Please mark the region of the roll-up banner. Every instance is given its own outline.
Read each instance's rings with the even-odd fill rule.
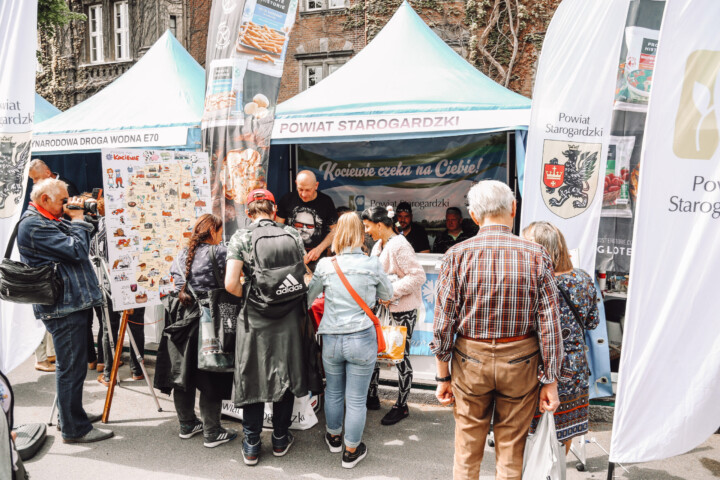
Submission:
[[[35,101],[36,44],[37,0],[0,2],[0,30],[2,37],[0,44],[0,133],[0,160],[1,164],[0,187],[0,248],[4,250],[21,212],[27,181],[27,168],[30,158],[30,147]],[[42,339],[45,329],[41,322],[33,320],[34,316],[30,305],[23,305],[0,301],[0,370],[7,373],[26,360]],[[18,258],[18,249],[14,248],[13,258]]]
[[[213,212],[224,218],[224,233],[227,238],[239,227],[246,223],[244,202],[247,193],[253,189],[265,187],[271,136],[280,84],[290,33],[295,21],[298,0],[215,0],[212,5],[206,57],[207,85],[205,108],[202,120],[203,149],[210,154]]]
[[[690,451],[710,437],[720,424],[720,331],[717,271],[720,264],[720,83],[720,38],[717,34],[717,20],[720,16],[720,3],[715,0],[682,0],[667,2],[658,48],[641,161],[640,180],[634,229],[634,251],[630,267],[630,285],[611,445],[610,460],[614,462],[643,462],[657,460]]]

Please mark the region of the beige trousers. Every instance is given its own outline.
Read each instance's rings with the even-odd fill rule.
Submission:
[[[42,341],[38,347],[35,352],[36,363],[40,363],[48,360],[48,356],[55,356],[55,352],[52,337],[49,332],[46,331]]]
[[[524,447],[531,421],[538,402],[538,374],[539,347],[537,338],[531,338],[515,342],[494,344],[474,341],[458,337],[455,344],[452,361],[452,383],[455,400],[454,414],[456,423],[455,437],[454,480],[478,479],[487,435],[489,430],[494,402],[495,406],[494,430],[496,457],[496,479],[511,480],[521,480]]]

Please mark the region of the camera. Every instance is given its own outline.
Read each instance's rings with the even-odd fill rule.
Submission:
[[[91,198],[86,199],[82,207],[74,205],[66,207],[71,210],[79,210],[82,208],[84,214],[88,215],[97,216],[97,202],[103,190],[99,188],[94,188],[92,194]],[[67,204],[67,198],[64,203]]]

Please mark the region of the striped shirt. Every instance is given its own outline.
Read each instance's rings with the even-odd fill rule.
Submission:
[[[481,228],[476,236],[454,246],[445,254],[436,289],[436,303],[434,317],[434,337],[430,347],[440,361],[450,361],[455,334],[476,339],[487,339],[513,337],[538,332],[542,358],[539,377],[543,383],[550,383],[559,377],[563,353],[558,304],[558,292],[554,279],[551,259],[543,247],[513,235],[508,227],[503,225],[489,225]]]

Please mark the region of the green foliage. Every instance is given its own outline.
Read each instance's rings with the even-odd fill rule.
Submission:
[[[86,15],[71,11],[65,0],[38,0],[38,29],[50,38],[55,34],[56,30],[66,25],[73,20],[86,21],[87,19]]]

